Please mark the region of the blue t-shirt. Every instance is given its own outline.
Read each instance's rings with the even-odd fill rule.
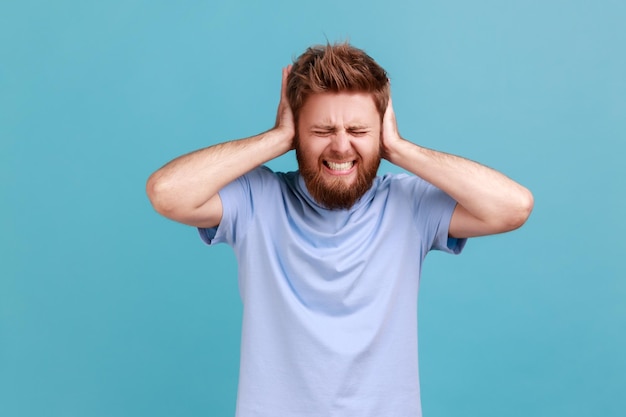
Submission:
[[[236,417],[311,417],[330,416],[353,417],[421,417],[417,353],[417,296],[422,262],[430,249],[437,249],[452,253],[460,252],[466,241],[448,238],[449,223],[456,203],[445,193],[417,177],[404,174],[377,177],[371,189],[349,210],[327,210],[314,201],[298,172],[275,173],[265,167],[260,167],[239,178],[219,192],[223,206],[223,220],[217,228],[200,230],[201,237],[208,245],[224,242],[233,247],[238,261],[239,285],[243,308],[240,372]]]

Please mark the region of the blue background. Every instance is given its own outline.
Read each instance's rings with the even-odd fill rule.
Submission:
[[[400,133],[419,144],[474,159],[500,170],[532,189],[537,204],[525,228],[510,234],[472,240],[461,257],[431,253],[424,269],[420,298],[420,360],[425,416],[623,416],[626,408],[626,310],[624,145],[626,137],[626,3],[621,0],[433,1],[265,1],[57,1],[5,0],[0,5],[0,413],[8,417],[71,416],[233,416],[236,393],[241,306],[236,285],[236,263],[230,247],[204,247],[193,229],[163,219],[152,211],[143,189],[150,173],[175,156],[225,140],[252,135],[272,127],[279,93],[280,69],[311,44],[347,39],[377,59],[390,72]],[[273,169],[294,169],[296,160],[291,153],[269,163]],[[397,170],[385,164],[381,171]]]

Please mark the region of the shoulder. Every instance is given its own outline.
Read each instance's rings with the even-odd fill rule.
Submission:
[[[414,175],[405,173],[388,173],[381,176],[377,177],[374,186],[378,191],[387,190],[391,192],[412,193],[421,188],[432,186],[424,180]]]
[[[284,183],[288,183],[293,181],[292,178],[294,173],[275,172],[270,168],[264,165],[262,165],[257,167],[240,177],[237,181],[244,183],[250,187],[267,187]]]
[[[420,177],[410,174],[400,173],[398,174],[387,174],[377,178],[376,187],[376,196],[384,196],[390,201],[396,202],[400,201],[404,204],[410,202],[409,206],[418,209],[426,204],[432,204],[437,205],[448,202],[449,196],[440,189]]]
[[[236,200],[246,200],[251,202],[276,201],[277,198],[284,199],[296,193],[298,176],[298,172],[276,172],[266,166],[262,165],[250,171],[237,179],[227,187],[230,190],[224,190],[223,194],[232,194]]]

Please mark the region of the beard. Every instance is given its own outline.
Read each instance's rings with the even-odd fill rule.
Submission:
[[[346,183],[343,177],[330,178],[322,174],[324,168],[321,160],[307,160],[296,142],[295,150],[300,172],[306,185],[307,189],[316,202],[328,209],[334,210],[347,209],[351,208],[371,187],[376,176],[381,160],[380,154],[368,160],[357,158],[357,173],[356,180],[352,183]],[[345,159],[338,155],[331,155],[338,160]]]

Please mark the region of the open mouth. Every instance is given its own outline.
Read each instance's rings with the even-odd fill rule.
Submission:
[[[337,171],[341,172],[344,171],[348,171],[353,168],[355,164],[355,160],[351,161],[343,162],[340,163],[324,160],[323,163],[326,167],[333,171]]]

